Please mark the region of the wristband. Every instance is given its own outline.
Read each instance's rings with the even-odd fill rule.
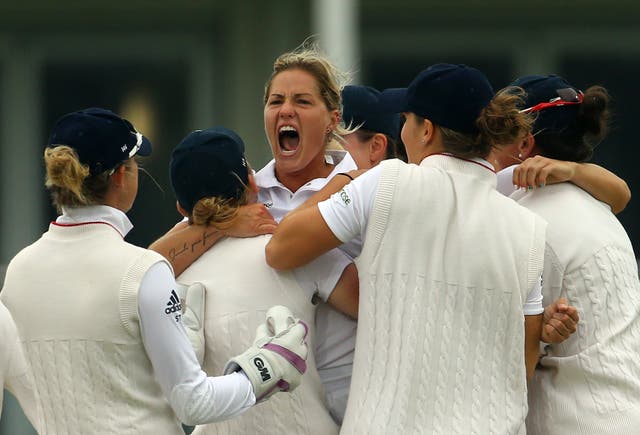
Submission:
[[[354,179],[352,176],[347,173],[341,172],[343,173],[339,173],[335,175],[343,175],[347,177],[351,180],[353,181]]]

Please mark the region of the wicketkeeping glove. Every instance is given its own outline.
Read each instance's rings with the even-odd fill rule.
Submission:
[[[254,345],[243,353],[231,359],[225,366],[224,373],[228,374],[242,369],[252,384],[257,403],[265,400],[273,394],[280,391],[292,391],[300,384],[302,376],[306,370],[306,360],[308,352],[306,340],[308,328],[305,323],[295,318],[289,309],[283,306],[274,306],[267,311],[265,324],[258,326]]]
[[[205,350],[204,323],[205,297],[205,288],[200,282],[197,282],[187,285],[176,283],[176,291],[181,301],[183,309],[182,316],[182,321],[199,363],[203,364]]]

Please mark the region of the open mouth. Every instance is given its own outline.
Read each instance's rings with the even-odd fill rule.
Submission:
[[[278,136],[278,140],[281,151],[284,155],[294,154],[298,147],[300,139],[297,131],[294,127],[290,126],[283,126],[279,129]]]

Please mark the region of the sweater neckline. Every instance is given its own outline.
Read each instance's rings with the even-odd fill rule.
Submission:
[[[77,223],[63,223],[52,221],[49,223],[54,226],[61,227],[83,227],[89,225],[99,224],[106,225],[110,227],[116,231],[122,238],[124,238],[123,234],[113,225],[107,222],[101,221],[96,221]]]
[[[100,223],[105,224],[113,228],[123,238],[133,227],[126,214],[121,210],[105,205],[90,205],[92,206],[70,207],[63,207],[61,215],[52,224],[64,227],[69,227],[94,224]]]
[[[431,154],[423,159],[421,163],[430,157],[439,155],[444,156],[450,157],[467,162],[475,164],[495,174],[496,172],[492,165],[487,160],[480,158],[466,158],[454,155],[450,153],[444,152],[440,152]]]

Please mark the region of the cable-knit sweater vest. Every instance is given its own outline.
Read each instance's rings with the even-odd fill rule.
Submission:
[[[205,351],[203,369],[211,376],[221,374],[226,363],[230,358],[243,352],[253,343],[257,327],[264,322],[266,312],[272,305],[285,305],[309,326],[308,347],[313,350],[314,321],[315,307],[311,302],[311,295],[300,287],[291,272],[277,272],[266,264],[264,249],[270,236],[260,236],[252,238],[240,239],[231,238],[222,240],[204,254],[178,277],[178,281],[185,284],[200,282],[206,287],[205,314]],[[265,402],[257,405],[236,418],[196,427],[194,434],[255,434],[328,435],[338,433],[338,428],[330,416],[324,397],[324,392],[316,369],[313,353],[310,351],[307,361],[307,370],[299,387],[292,393],[278,393]]]
[[[542,270],[545,223],[532,213],[496,192],[496,175],[481,164],[444,155],[434,155],[424,159],[420,166],[404,164],[396,160],[383,162],[377,194],[369,220],[362,254],[358,260],[360,279],[360,302],[355,362],[347,411],[341,434],[523,434],[527,409],[524,352],[524,325],[523,302]]]
[[[11,262],[8,268],[2,298],[15,319],[34,378],[43,414],[44,425],[40,434],[183,434],[181,427],[153,375],[153,369],[143,347],[137,308],[137,295],[141,279],[152,264],[165,260],[158,254],[126,243],[115,229],[106,224],[93,223],[75,226],[50,225],[49,230],[39,240],[22,250]]]
[[[548,346],[530,386],[529,398],[530,413],[527,419],[527,432],[534,435],[573,434],[610,434],[623,435],[640,433],[640,286],[636,261],[630,241],[625,231],[608,207],[573,184],[561,183],[531,192],[520,198],[518,202],[548,220],[547,241],[542,295],[547,303],[563,296],[578,309],[580,319],[575,333],[563,343]]]

